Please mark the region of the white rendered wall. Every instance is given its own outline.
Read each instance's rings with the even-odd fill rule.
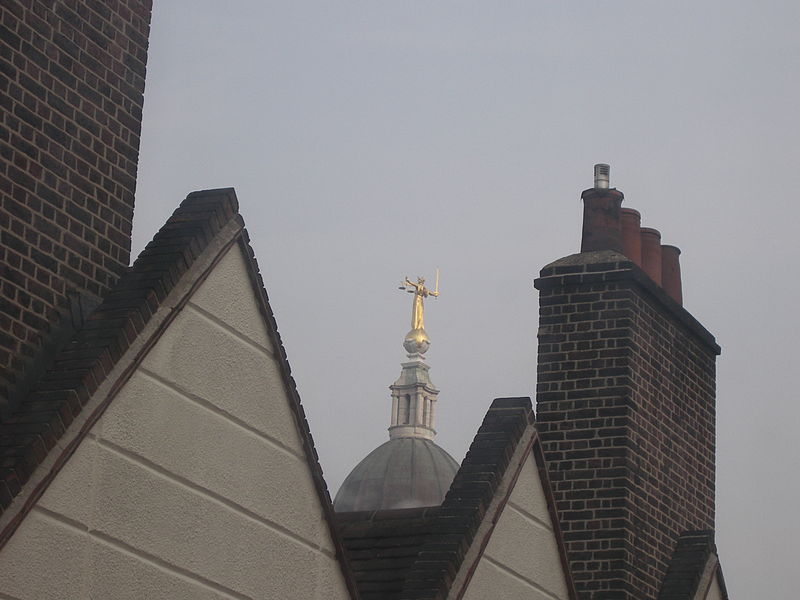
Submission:
[[[0,597],[24,600],[71,599],[143,599],[200,600],[221,598],[306,599],[349,599],[306,461],[276,360],[238,246],[233,246],[159,340],[0,554]]]
[[[497,524],[464,596],[464,600],[483,600],[491,598],[501,598],[505,600],[568,600],[566,581],[557,544],[535,460],[529,456]]]

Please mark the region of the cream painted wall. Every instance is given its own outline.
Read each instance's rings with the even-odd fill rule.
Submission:
[[[0,554],[0,597],[30,600],[167,598],[176,600],[229,598],[302,599],[343,599],[349,597],[340,571],[266,329],[258,309],[241,251],[234,245],[159,340]]]
[[[506,600],[568,600],[568,593],[558,548],[534,456],[528,456],[507,504],[502,512],[464,597],[467,600],[484,600],[488,598],[502,598]]]
[[[718,578],[716,572],[715,572],[707,593],[705,599],[706,600],[722,600],[723,597],[721,591]]]

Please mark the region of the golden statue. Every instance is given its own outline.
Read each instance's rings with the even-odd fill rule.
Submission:
[[[409,352],[425,353],[429,344],[429,340],[424,329],[424,298],[429,296],[438,297],[439,272],[437,268],[436,279],[436,285],[434,290],[429,290],[425,285],[425,279],[419,276],[416,282],[411,281],[407,276],[398,288],[414,294],[414,298],[412,306],[411,329],[406,336],[404,344],[406,348]]]

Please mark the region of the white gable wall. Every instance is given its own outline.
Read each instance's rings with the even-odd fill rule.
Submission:
[[[0,597],[42,600],[50,598],[165,598],[176,599],[235,598],[349,598],[336,558],[331,539],[305,457],[267,329],[260,314],[241,251],[235,244],[172,322],[0,554]]]
[[[507,503],[501,514],[464,596],[464,600],[484,600],[488,598],[502,598],[506,600],[567,600],[569,596],[556,538],[548,510],[546,498],[534,457],[529,454]]]
[[[723,598],[721,588],[716,570],[715,571],[712,580],[704,600],[722,600]]]

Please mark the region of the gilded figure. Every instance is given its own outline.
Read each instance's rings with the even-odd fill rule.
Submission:
[[[399,288],[414,294],[414,298],[412,307],[411,330],[424,330],[424,298],[431,296],[436,297],[439,295],[438,286],[438,270],[437,268],[436,286],[434,291],[429,289],[424,285],[426,280],[422,277],[418,277],[417,282],[411,281],[407,276]]]

